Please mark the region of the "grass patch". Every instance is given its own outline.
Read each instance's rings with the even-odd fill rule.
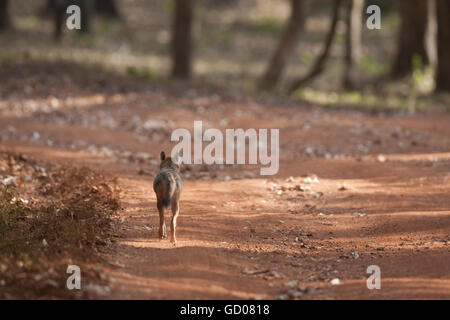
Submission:
[[[243,21],[236,24],[235,27],[241,27],[245,30],[256,33],[260,33],[268,35],[277,36],[282,32],[283,28],[283,23],[276,19],[272,17],[266,17],[262,19],[254,22],[245,22]]]
[[[93,47],[95,43],[95,38],[92,34],[75,32],[73,33],[72,34],[72,39],[78,44],[85,47]]]
[[[339,107],[344,106],[352,108],[357,108],[377,110],[393,110],[416,111],[423,111],[426,109],[427,105],[425,100],[421,100],[416,97],[413,99],[409,96],[402,97],[398,95],[386,95],[381,97],[378,95],[359,91],[337,92],[327,92],[311,89],[313,88],[304,88],[295,92],[294,97],[293,98],[324,106],[330,106]]]
[[[127,69],[127,75],[141,79],[148,80],[156,81],[161,79],[161,75],[155,71],[145,68],[138,68],[133,66],[129,66]]]
[[[389,63],[380,63],[374,59],[370,57],[363,57],[357,61],[358,68],[362,70],[367,74],[371,76],[376,76],[385,75],[389,73],[390,71],[390,67]]]

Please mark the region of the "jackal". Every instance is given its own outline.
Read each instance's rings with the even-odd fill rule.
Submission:
[[[172,211],[171,230],[171,236],[170,241],[176,244],[176,230],[177,218],[179,214],[179,201],[182,189],[182,181],[179,172],[179,159],[178,154],[173,158],[166,156],[163,150],[160,155],[161,162],[160,165],[160,170],[154,180],[153,185],[154,192],[156,193],[157,199],[157,206],[159,213],[160,220],[159,237],[163,238],[167,237],[164,215],[164,211],[170,207]]]

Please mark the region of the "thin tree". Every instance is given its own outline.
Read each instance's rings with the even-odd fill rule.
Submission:
[[[90,0],[78,0],[74,2],[74,3],[79,5],[81,10],[81,29],[78,31],[81,33],[89,33],[91,30],[91,16],[94,8],[93,6],[93,2]]]
[[[54,31],[53,36],[56,41],[60,41],[62,37],[62,31],[64,26],[64,22],[66,17],[66,11],[69,6],[73,4],[79,6],[81,11],[81,29],[78,31],[81,33],[86,33],[90,32],[91,22],[91,16],[93,9],[93,5],[92,1],[88,0],[48,0],[46,7],[50,10],[53,16]]]
[[[8,29],[11,25],[9,14],[9,0],[0,0],[0,31]]]
[[[259,84],[260,88],[264,90],[271,90],[276,86],[284,70],[288,58],[294,48],[304,24],[305,11],[304,0],[290,0],[291,7],[289,20],[280,38],[280,40],[264,75]]]
[[[398,46],[396,55],[391,72],[391,76],[394,78],[402,77],[408,74],[412,71],[412,61],[414,56],[421,56],[423,66],[424,65],[428,64],[428,58],[426,50],[425,37],[427,28],[428,4],[426,0],[400,0],[400,8],[401,24],[398,35]]]
[[[64,1],[56,0],[49,0],[47,3],[47,10],[51,10],[49,11],[52,12],[52,16],[54,28],[53,35],[55,41],[60,41],[62,37],[62,31],[64,19],[66,11],[66,9]]]
[[[347,89],[354,89],[353,76],[355,63],[361,57],[362,51],[361,37],[362,27],[362,16],[364,0],[347,0],[346,17],[345,16],[346,28],[345,53],[345,66],[343,80],[343,87]]]
[[[186,79],[190,77],[191,71],[191,56],[192,52],[191,36],[192,30],[193,8],[192,0],[175,0],[175,9],[173,21],[172,39],[171,44],[172,48],[172,77],[180,79]]]
[[[437,0],[437,4],[438,40],[438,65],[436,79],[436,87],[437,91],[450,91],[450,2],[447,0]]]
[[[306,76],[296,80],[294,80],[288,89],[288,92],[291,93],[299,88],[323,72],[326,61],[329,55],[332,44],[335,37],[337,26],[339,19],[340,9],[344,0],[333,0],[332,16],[331,23],[327,34],[324,48],[320,56],[315,62],[313,66]]]
[[[425,44],[427,50],[427,54],[430,66],[436,69],[437,65],[437,17],[436,0],[428,0],[428,9],[427,26]]]

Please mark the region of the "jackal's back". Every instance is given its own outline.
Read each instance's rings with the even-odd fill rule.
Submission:
[[[164,207],[168,208],[173,200],[178,201],[182,188],[182,182],[180,177],[177,171],[169,169],[162,169],[157,175],[153,183],[153,188],[157,196],[158,203],[162,203]]]

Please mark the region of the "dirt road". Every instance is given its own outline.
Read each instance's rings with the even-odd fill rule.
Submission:
[[[20,152],[41,160],[89,166],[117,177],[122,190],[121,198],[124,209],[117,218],[119,240],[101,251],[105,261],[101,268],[110,290],[98,298],[189,299],[283,299],[290,298],[313,299],[369,299],[450,298],[450,115],[435,112],[413,115],[307,109],[300,104],[262,103],[249,99],[227,100],[216,94],[202,94],[187,90],[180,95],[159,91],[94,94],[81,90],[57,97],[17,100],[3,99],[0,122],[1,150]],[[158,220],[152,181],[158,169],[158,155],[161,150],[170,150],[170,133],[176,128],[193,129],[193,120],[202,120],[205,128],[280,128],[280,172],[274,177],[259,176],[259,166],[190,166],[183,169],[184,189],[178,226],[178,245],[174,246],[167,240],[157,240]],[[382,283],[380,291],[366,288],[367,266],[380,266]],[[338,286],[331,283],[332,279],[339,279]]]

